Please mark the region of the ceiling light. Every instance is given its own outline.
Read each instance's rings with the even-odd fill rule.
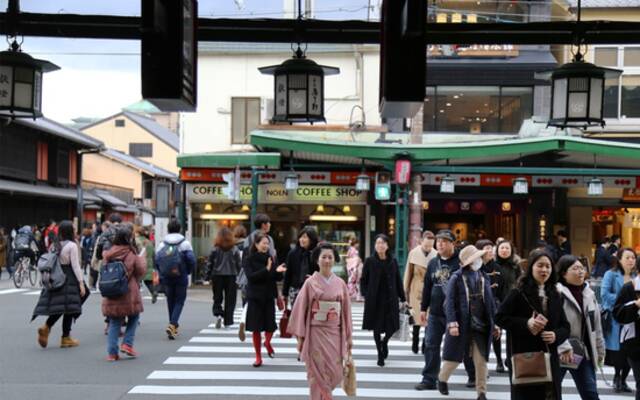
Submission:
[[[357,216],[347,215],[310,215],[310,221],[323,222],[354,222],[358,220]]]
[[[245,214],[212,214],[206,213],[208,214],[202,214],[201,213],[200,218],[206,220],[248,220],[249,216]]]

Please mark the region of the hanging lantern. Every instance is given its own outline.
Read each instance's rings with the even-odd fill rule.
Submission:
[[[599,196],[603,195],[604,188],[604,184],[603,180],[593,177],[595,178],[590,179],[588,182],[587,192],[589,196]]]
[[[297,174],[292,170],[285,178],[285,190],[290,191],[297,190],[299,186],[299,179]]]
[[[535,74],[537,79],[551,80],[552,85],[551,90],[552,95],[551,102],[551,115],[547,125],[563,128],[571,127],[578,128],[586,128],[592,126],[604,126],[605,122],[603,117],[604,99],[604,85],[606,79],[617,79],[623,71],[607,68],[602,68],[590,63],[585,62],[582,54],[578,51],[574,56],[573,61],[553,70]]]
[[[274,112],[272,122],[287,122],[291,123],[298,122],[325,122],[324,111],[324,76],[339,74],[339,68],[320,65],[312,60],[306,58],[305,53],[298,47],[293,57],[279,65],[270,66],[258,68],[261,73],[274,76]]]
[[[455,179],[449,176],[447,176],[442,178],[440,186],[440,192],[443,193],[454,193],[455,191]]]
[[[528,194],[528,182],[526,178],[522,177],[518,177],[514,179],[513,184],[513,193],[516,194]]]
[[[357,191],[369,191],[370,189],[370,177],[366,174],[363,172],[356,177],[356,184],[355,186]]]
[[[15,118],[34,118],[42,117],[41,105],[42,93],[42,73],[60,69],[57,65],[45,60],[36,59],[21,51],[19,44],[14,40],[9,50],[0,52],[0,117]]]

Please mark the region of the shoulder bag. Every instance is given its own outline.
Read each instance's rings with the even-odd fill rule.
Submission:
[[[512,354],[511,358],[512,368],[512,385],[516,386],[540,384],[552,382],[552,374],[550,360],[550,353],[548,345],[545,342],[546,352],[542,351],[528,352]],[[519,292],[532,310],[538,312],[531,304],[523,293]],[[511,334],[509,335],[509,345],[513,351]]]

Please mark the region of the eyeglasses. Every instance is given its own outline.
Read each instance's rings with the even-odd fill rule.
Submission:
[[[570,267],[569,270],[576,271],[584,271],[587,269],[584,266],[580,265],[574,265]]]

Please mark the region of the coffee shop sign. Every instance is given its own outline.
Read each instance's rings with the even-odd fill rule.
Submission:
[[[284,185],[280,184],[268,184],[259,186],[258,201],[264,203],[310,203],[323,202],[358,203],[365,204],[367,201],[367,193],[355,190],[354,186],[339,186],[301,185],[297,190],[289,192],[285,190]],[[187,195],[189,202],[229,202],[222,190],[225,185],[215,184],[188,184],[187,189]],[[243,184],[240,188],[240,202],[250,202],[252,197],[252,186]]]

